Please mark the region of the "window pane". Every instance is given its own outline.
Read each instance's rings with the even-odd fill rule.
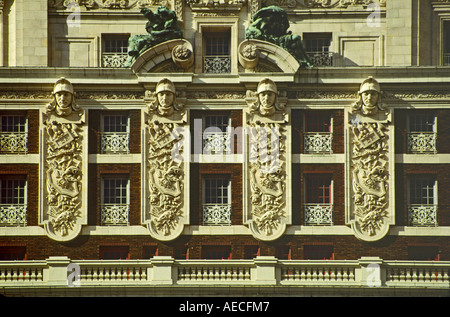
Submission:
[[[230,184],[230,180],[227,178],[211,178],[207,177],[204,181],[204,185],[205,187],[204,191],[205,195],[205,199],[204,204],[229,204],[228,193]]]
[[[435,177],[420,177],[412,176],[410,179],[410,204],[431,205],[435,205],[435,199],[436,181]]]
[[[103,204],[127,204],[128,180],[127,178],[105,178],[103,181]]]
[[[331,187],[332,175],[309,175],[305,177],[306,203],[329,204],[331,204]]]
[[[0,204],[25,204],[25,192],[26,180],[10,179],[4,179],[0,181]]]

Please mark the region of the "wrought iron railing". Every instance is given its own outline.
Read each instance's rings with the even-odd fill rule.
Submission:
[[[124,67],[126,61],[128,57],[128,53],[103,53],[102,56],[102,63],[103,67],[112,68],[119,68]]]
[[[305,224],[310,225],[333,225],[333,216],[332,218],[333,210],[333,204],[304,204],[304,212]]]
[[[304,152],[309,154],[318,153],[332,153],[332,143],[333,137],[332,133],[326,132],[306,132],[304,136]]]
[[[203,154],[230,154],[232,150],[231,149],[231,134],[226,132],[203,132]]]
[[[225,56],[205,56],[203,65],[204,73],[230,73],[231,71],[231,56],[227,55],[223,55]]]
[[[426,205],[412,204],[408,206],[408,222],[410,226],[437,226],[437,209],[438,209],[437,205]]]
[[[433,132],[409,132],[408,135],[408,149],[409,153],[437,153],[437,133]]]
[[[310,60],[314,66],[333,66],[333,52],[307,52],[307,54]]]
[[[23,204],[0,204],[0,226],[26,226],[27,222],[27,206]]]
[[[444,53],[443,56],[443,66],[450,66],[450,53]]]
[[[129,153],[129,132],[103,132],[101,135],[101,149],[102,153]]]
[[[101,225],[129,225],[129,204],[103,204],[101,207]]]
[[[5,154],[27,154],[27,148],[28,134],[25,132],[0,132],[0,153]]]
[[[203,204],[202,208],[203,210],[203,225],[231,225],[231,204]]]

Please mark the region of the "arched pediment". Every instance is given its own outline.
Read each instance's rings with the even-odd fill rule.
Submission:
[[[131,70],[136,73],[160,72],[162,66],[169,63],[174,64],[179,68],[187,71],[193,64],[194,57],[193,50],[191,43],[183,39],[176,39],[163,42],[148,49],[138,56],[131,66]]]
[[[278,67],[283,73],[296,73],[300,67],[300,65],[296,59],[289,52],[275,44],[265,41],[250,39],[241,42],[238,48],[239,54],[239,62],[247,71],[254,71],[261,62]]]

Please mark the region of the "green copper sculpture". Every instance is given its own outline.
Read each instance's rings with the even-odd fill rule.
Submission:
[[[140,54],[149,48],[166,41],[170,40],[183,38],[183,34],[178,25],[178,20],[174,11],[160,5],[153,13],[149,8],[144,8],[140,11],[148,21],[145,26],[147,34],[143,35],[137,35],[133,36],[129,39],[128,54],[129,56],[125,64],[125,67],[129,67]]]
[[[312,66],[312,64],[305,52],[301,38],[299,35],[293,35],[291,31],[288,31],[289,26],[289,22],[287,14],[282,8],[275,6],[269,6],[261,9],[254,15],[251,21],[251,25],[246,29],[246,38],[267,41],[280,46],[294,56],[301,66]]]

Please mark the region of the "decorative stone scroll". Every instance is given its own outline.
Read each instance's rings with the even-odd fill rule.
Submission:
[[[53,92],[53,101],[46,106],[41,112],[41,158],[40,167],[41,181],[40,198],[41,202],[40,215],[41,222],[50,238],[60,241],[67,241],[77,237],[83,225],[87,224],[87,194],[86,190],[87,174],[87,132],[85,111],[76,104],[72,85],[66,78],[60,78],[55,84]]]
[[[289,119],[289,113],[285,108],[286,98],[280,97],[275,83],[267,77],[259,83],[256,93],[249,90],[246,99],[248,107],[245,112],[246,124],[248,136],[248,147],[246,163],[247,195],[248,199],[246,215],[248,224],[255,238],[267,241],[274,240],[281,236],[290,222],[290,213],[287,199],[289,187],[286,183],[289,170],[288,164],[286,164],[288,141],[288,131],[287,123]]]
[[[360,239],[367,241],[377,241],[386,235],[390,225],[394,225],[395,217],[394,194],[394,166],[395,162],[393,142],[394,138],[394,130],[392,122],[393,111],[381,103],[381,93],[379,84],[374,78],[368,77],[361,85],[359,93],[359,99],[346,114],[346,143],[347,149],[346,172],[349,183],[346,187],[347,194],[346,213],[347,223],[351,225],[356,236]]]
[[[154,92],[149,92],[146,98],[148,106],[148,111],[145,115],[145,138],[147,146],[145,159],[146,165],[144,178],[146,182],[146,187],[144,200],[146,205],[143,214],[143,220],[153,238],[165,241],[172,240],[179,236],[189,219],[187,212],[188,202],[188,192],[185,188],[184,181],[188,172],[188,160],[183,159],[186,149],[186,142],[188,138],[184,138],[182,130],[187,122],[187,113],[184,109],[183,98],[177,97],[174,84],[169,79],[163,79],[158,83]]]

